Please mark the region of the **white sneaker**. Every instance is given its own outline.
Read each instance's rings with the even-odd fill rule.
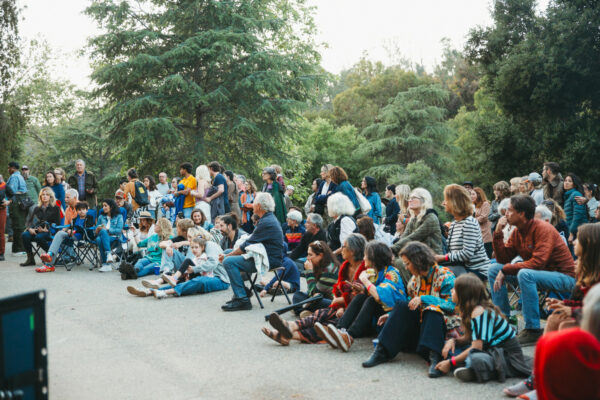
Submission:
[[[155,298],[158,299],[162,299],[167,297],[168,296],[165,292],[164,290],[152,290],[152,292]]]
[[[140,297],[146,297],[152,295],[152,291],[151,289],[143,288],[138,288],[131,286],[127,286],[127,291],[131,294]]]
[[[112,272],[113,270],[111,264],[105,263],[103,263],[101,268],[98,269],[99,272]]]
[[[112,254],[113,253],[107,253],[107,258],[106,262],[108,263],[112,263],[114,262],[114,258]]]
[[[160,286],[159,285],[155,280],[142,280],[141,282],[144,287],[152,289],[159,289]]]
[[[13,253],[13,256],[23,256],[27,255],[27,253],[23,251],[24,252],[19,252]]]

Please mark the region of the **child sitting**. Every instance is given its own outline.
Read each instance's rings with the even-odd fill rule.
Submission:
[[[447,340],[442,351],[442,356],[447,359],[439,362],[435,368],[444,373],[449,372],[451,368],[456,368],[453,375],[464,382],[473,381],[484,382],[495,379],[503,382],[506,378],[520,376],[525,377],[529,375],[532,369],[531,360],[525,358],[515,332],[499,309],[490,301],[484,284],[475,274],[469,273],[457,277],[452,294],[452,300],[458,307],[465,334],[457,339],[452,338]],[[455,351],[457,346],[465,346],[471,344],[468,348],[456,356],[452,355]]]
[[[155,226],[155,233],[146,239],[138,242],[136,237],[135,240],[138,248],[147,248],[147,254],[135,263],[134,268],[137,277],[145,276],[153,273],[155,267],[160,267],[162,257],[163,249],[159,246],[160,242],[170,240],[172,236],[172,227],[170,221],[165,218],[160,218]]]
[[[69,236],[76,240],[80,240],[83,238],[85,229],[93,228],[94,224],[94,219],[92,215],[87,215],[89,207],[87,202],[78,202],[75,208],[78,216],[72,221],[71,225],[56,232],[49,249],[47,253],[42,254],[40,257],[45,264],[41,267],[36,268],[36,272],[53,272],[55,269],[54,265],[57,260],[56,256],[58,255],[60,247]],[[73,255],[72,242],[69,245],[67,252],[72,256]]]

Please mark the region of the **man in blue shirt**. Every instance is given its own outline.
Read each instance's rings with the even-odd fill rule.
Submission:
[[[252,306],[247,293],[241,273],[244,272],[249,275],[255,272],[263,266],[255,266],[255,260],[246,254],[250,245],[262,244],[266,251],[270,269],[281,266],[283,259],[283,235],[281,226],[273,213],[275,206],[273,199],[269,193],[260,192],[256,194],[253,204],[253,213],[260,218],[251,236],[235,250],[219,256],[219,260],[223,265],[230,279],[231,286],[234,295],[231,301],[221,307],[223,311],[251,310]]]
[[[8,172],[10,176],[7,181],[6,196],[9,203],[9,211],[13,232],[13,236],[12,253],[24,252],[24,248],[21,236],[25,228],[25,221],[28,210],[24,210],[20,207],[19,202],[24,197],[28,197],[27,185],[19,170],[19,165],[16,161],[9,162]]]
[[[222,215],[229,212],[228,188],[226,178],[221,173],[221,166],[218,162],[214,161],[208,164],[209,172],[213,182],[214,193],[206,198],[206,201],[211,204],[211,220],[214,221],[217,216]]]

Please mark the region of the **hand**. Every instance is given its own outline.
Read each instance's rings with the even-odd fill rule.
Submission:
[[[167,247],[166,250],[166,252],[169,257],[173,257],[174,251],[173,253],[173,248],[171,247]]]
[[[561,300],[554,298],[547,298],[545,304],[547,308],[551,309],[555,309],[560,305],[564,304],[565,303]]]
[[[187,275],[188,274],[190,274],[194,273],[194,271],[192,267],[190,266],[188,266],[186,270]]]
[[[260,297],[265,297],[267,295],[267,291],[263,289],[260,293],[259,292]]]
[[[455,341],[454,339],[451,339],[447,340],[442,350],[442,356],[443,358],[447,358],[449,353],[451,352],[454,353],[455,349]]]
[[[499,291],[503,284],[505,279],[504,275],[502,271],[499,271],[499,272],[494,282],[493,287],[494,292],[495,292]]]
[[[384,324],[387,320],[389,318],[389,314],[385,314],[381,316],[380,316],[377,322],[377,325],[380,326],[384,325]]]
[[[435,368],[440,371],[446,374],[450,371],[451,367],[451,364],[449,360],[443,360],[438,363]]]
[[[338,308],[335,314],[337,318],[341,318],[344,313],[345,309],[343,307],[339,307],[341,308]]]
[[[358,282],[353,282],[352,285],[352,290],[355,294],[359,294],[364,292],[365,290],[365,286]]]
[[[365,285],[369,285],[367,284],[370,283],[369,279],[369,275],[366,271],[362,271],[360,275],[359,276],[359,280],[365,284],[365,282],[369,282]]]
[[[588,201],[588,199],[584,197],[580,196],[576,196],[575,199],[575,200],[579,205],[586,204]]]
[[[416,310],[421,304],[422,303],[421,298],[420,296],[416,297],[413,297],[415,298],[411,299],[408,305],[409,309],[412,310]]]
[[[310,271],[312,271],[314,267],[311,261],[310,260],[306,260],[304,264],[304,269]]]
[[[496,232],[501,232],[508,223],[508,222],[505,216],[502,216],[498,221],[496,227]]]
[[[34,228],[29,228],[28,231],[30,234],[35,236],[37,234],[36,230],[32,229]]]
[[[94,193],[94,189],[86,189],[85,191],[87,192],[85,193],[92,194]]]
[[[225,254],[220,254],[218,258],[219,262],[222,263],[225,257]]]
[[[568,243],[572,245],[574,240],[574,237],[572,233],[569,234]]]
[[[566,319],[572,317],[572,311],[571,307],[563,305],[558,305],[554,309],[553,314],[556,314]]]
[[[445,255],[436,255],[434,256],[437,263],[444,262],[445,260]]]

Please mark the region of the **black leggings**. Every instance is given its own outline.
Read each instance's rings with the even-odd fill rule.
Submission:
[[[194,267],[195,265],[193,261],[191,259],[187,258],[181,263],[181,265],[178,270],[182,275],[186,273],[187,269],[189,266]]]
[[[343,315],[338,322],[337,327],[346,329],[349,334],[354,338],[358,338],[376,334],[374,323],[384,312],[380,304],[371,296],[364,293],[362,293],[355,296],[350,303]]]

